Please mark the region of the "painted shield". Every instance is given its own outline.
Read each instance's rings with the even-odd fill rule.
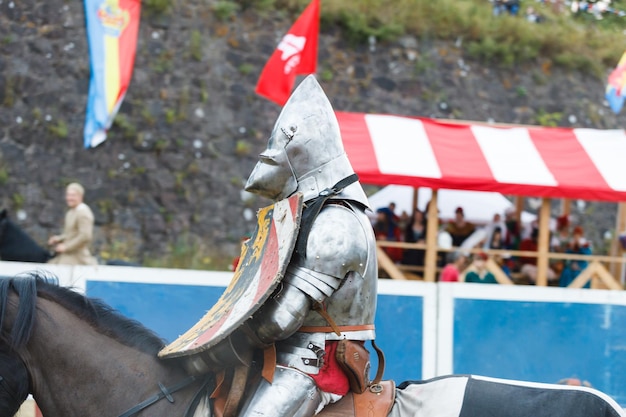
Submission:
[[[254,233],[242,246],[240,260],[231,282],[217,302],[198,323],[160,352],[158,357],[165,358],[185,356],[207,350],[225,339],[237,329],[259,309],[273,292],[283,277],[292,254],[298,234],[302,209],[302,193],[297,194],[262,209],[257,213],[258,223]]]

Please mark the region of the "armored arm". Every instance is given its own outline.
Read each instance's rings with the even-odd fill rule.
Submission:
[[[261,346],[289,337],[300,328],[314,305],[322,303],[338,289],[349,272],[356,271],[360,277],[367,267],[368,257],[368,231],[364,230],[362,221],[358,220],[352,207],[336,204],[330,204],[321,211],[313,225],[308,237],[306,257],[302,258],[295,254],[288,267],[280,287],[267,302],[248,323],[248,329],[259,339],[253,342]]]

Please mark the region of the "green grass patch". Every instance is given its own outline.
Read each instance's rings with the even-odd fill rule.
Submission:
[[[467,55],[495,66],[511,67],[525,63],[534,63],[539,59],[552,61],[555,66],[578,70],[598,76],[603,76],[605,69],[616,65],[624,50],[624,17],[608,16],[602,20],[590,19],[587,14],[573,16],[568,9],[558,15],[553,13],[550,7],[544,7],[533,0],[522,1],[519,16],[493,16],[491,3],[483,0],[322,0],[321,9],[323,28],[340,27],[348,41],[366,44],[371,36],[379,42],[395,39],[403,35],[411,35],[423,40],[462,40],[462,49]],[[289,10],[295,17],[309,4],[310,0],[275,0],[276,9]],[[531,6],[544,16],[545,22],[539,24],[528,22],[523,15],[527,6]],[[614,1],[612,7],[626,10],[626,1]]]
[[[217,1],[212,8],[215,15],[219,20],[224,21],[234,18],[237,13],[240,9],[240,5],[233,1],[223,0],[225,1]]]

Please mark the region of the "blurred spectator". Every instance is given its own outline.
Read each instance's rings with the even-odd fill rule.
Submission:
[[[498,16],[505,13],[506,9],[503,3],[503,0],[492,0],[493,6],[493,14],[494,16]]]
[[[446,230],[452,238],[453,246],[459,247],[467,237],[469,237],[475,230],[475,225],[472,223],[465,220],[464,212],[462,207],[458,207],[455,211],[455,220],[447,224]]]
[[[529,256],[527,257],[520,257],[521,268],[520,272],[526,276],[531,283],[536,283],[538,271],[537,266],[537,258],[534,256]],[[519,251],[529,251],[536,252],[538,249],[538,239],[539,231],[536,227],[532,229],[531,236],[523,240],[520,244]],[[557,277],[554,271],[548,267],[547,272],[547,277],[548,281],[554,281]]]
[[[520,0],[493,0],[493,12],[494,16],[498,16],[507,13],[514,16],[518,14],[519,9],[520,5]]]
[[[526,10],[526,20],[532,23],[539,23],[543,21],[543,20],[542,16],[538,13],[536,11],[533,7],[529,6]]]
[[[374,225],[374,231],[377,240],[386,241],[401,241],[401,232],[398,226],[392,210],[388,207],[386,208],[379,208],[377,211],[377,219]],[[383,247],[383,249],[394,262],[401,262],[403,252],[402,248],[387,247]]]
[[[440,275],[440,282],[458,282],[461,271],[465,268],[467,260],[467,256],[461,252],[455,252],[447,257],[451,258],[449,263],[445,265]]]
[[[502,230],[500,226],[496,226],[493,231],[489,239],[487,247],[489,249],[497,249],[499,250],[504,249],[503,242],[502,234]]]
[[[408,243],[425,243],[426,227],[424,213],[416,209],[409,224],[407,224],[404,230],[404,241]],[[402,261],[403,264],[420,266],[424,266],[424,250],[418,249],[405,249]]]
[[[492,221],[486,227],[486,238],[483,244],[483,249],[503,249],[504,239],[504,231],[506,227],[505,223],[502,219],[501,215],[496,213],[493,217]],[[494,239],[494,235],[497,231],[497,235]]]
[[[557,224],[555,233],[552,235],[550,243],[550,251],[558,253],[565,253],[568,247],[571,238],[569,230],[569,219],[568,215],[562,215],[556,219]],[[561,274],[565,265],[565,261],[562,259],[556,259],[551,262],[551,266],[557,275]]]
[[[608,13],[615,16],[622,17],[626,16],[626,12],[614,8],[610,6],[612,0],[599,0],[597,1],[572,1],[570,6],[572,13],[576,14],[581,13],[588,13],[594,16],[598,20],[602,20],[604,14]]]
[[[587,267],[588,263],[586,260],[566,260],[559,279],[559,286],[566,287],[571,284],[580,273]],[[591,255],[592,251],[589,243],[583,235],[583,231],[582,227],[578,226],[573,229],[572,238],[565,253],[584,255]],[[590,288],[591,281],[588,281],[584,286],[584,288]]]
[[[84,190],[83,186],[77,183],[70,183],[66,188],[65,195],[65,199],[68,209],[65,216],[63,230],[63,234],[51,236],[48,241],[49,246],[53,246],[57,255],[48,262],[52,264],[85,265],[97,265],[97,259],[91,255],[90,248],[93,239],[94,217],[93,213],[89,206],[84,203]]]
[[[377,216],[374,226],[376,236],[378,240],[397,240],[398,219],[392,209],[396,207],[394,203],[390,203],[389,207],[382,207],[376,210]]]
[[[498,283],[493,274],[487,270],[486,263],[488,259],[488,255],[485,252],[476,254],[472,263],[465,276],[465,282],[472,283],[477,283],[496,284]]]
[[[576,378],[566,378],[559,380],[557,383],[561,385],[576,386],[584,386],[592,389],[592,385],[587,381],[581,381],[580,379]]]
[[[555,14],[559,14],[563,12],[565,9],[565,1],[563,0],[541,0],[541,3],[545,3],[543,4],[549,3],[551,6],[552,10]]]
[[[556,230],[555,234],[551,237],[551,250],[555,252],[559,252],[563,253],[567,248],[570,242],[571,238],[569,228],[569,218],[566,214],[557,218],[556,223]]]
[[[502,237],[502,230],[500,226],[496,226],[493,231],[490,240],[485,248],[487,249],[504,250],[504,241]],[[510,256],[505,257],[500,254],[495,254],[491,257],[497,265],[501,268],[506,275],[510,277],[511,267]]]
[[[514,250],[519,248],[519,245],[521,241],[521,224],[517,218],[515,209],[512,208],[505,211],[505,223],[504,240],[504,244],[505,248]]]
[[[402,212],[397,221],[398,227],[403,231],[408,227],[410,226],[412,220],[412,216],[408,216],[410,215],[405,211],[402,211]]]

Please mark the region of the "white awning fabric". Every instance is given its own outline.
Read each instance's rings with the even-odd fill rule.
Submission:
[[[610,130],[499,126],[483,124],[455,123],[432,119],[373,114],[336,112],[346,152],[362,183],[377,185],[395,184],[438,189],[455,189],[496,192],[524,196],[567,198],[604,201],[626,201],[626,132],[622,130]]]

